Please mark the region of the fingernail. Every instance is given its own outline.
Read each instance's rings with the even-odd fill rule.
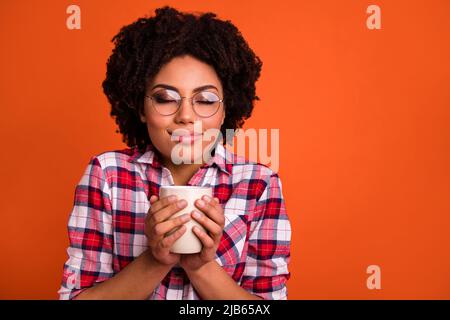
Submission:
[[[186,215],[182,215],[181,220],[184,222],[186,222],[190,220],[190,215],[188,214],[184,214]]]
[[[177,204],[178,208],[182,208],[188,203],[183,199],[179,201],[178,202]]]
[[[194,226],[193,229],[194,232],[200,233],[203,231],[201,229],[196,226]]]
[[[202,200],[198,200],[197,204],[201,207],[203,207],[205,204],[206,203]]]
[[[174,201],[178,198],[177,197],[176,195],[172,195],[168,197],[168,200],[170,201]]]
[[[211,199],[209,196],[205,195],[204,194],[203,199],[208,203],[209,203]]]
[[[193,214],[194,217],[196,218],[200,218],[201,216],[201,215],[198,211],[194,211]]]

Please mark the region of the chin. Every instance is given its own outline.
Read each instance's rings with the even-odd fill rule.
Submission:
[[[185,145],[175,142],[171,149],[170,156],[171,161],[174,163],[179,165],[181,161],[183,164],[203,164],[203,153],[205,149],[205,145]],[[172,160],[172,152],[174,155],[175,161]]]

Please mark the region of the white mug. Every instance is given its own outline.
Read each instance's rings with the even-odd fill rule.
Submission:
[[[159,197],[160,199],[171,195],[176,195],[178,200],[185,199],[188,205],[170,217],[172,219],[184,214],[190,214],[194,210],[201,211],[195,206],[194,202],[205,195],[209,196],[211,199],[213,196],[213,191],[212,187],[184,186],[160,186]],[[189,221],[185,223],[186,229],[185,233],[180,238],[175,241],[170,250],[171,253],[185,254],[189,254],[201,252],[203,246],[200,239],[192,232],[193,226],[196,226],[205,232],[207,232],[202,225],[201,225],[191,217]]]

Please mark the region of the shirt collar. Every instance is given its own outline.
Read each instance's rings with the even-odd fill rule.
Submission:
[[[232,164],[235,156],[220,143],[218,143],[215,148],[214,155],[210,158],[208,162],[200,168],[206,168],[215,165],[222,171],[228,174],[232,174]],[[148,164],[155,168],[161,168],[162,165],[157,152],[155,151],[155,147],[149,143],[146,148],[144,152],[140,151],[137,146],[133,148],[133,152],[131,156],[128,161],[141,163]]]

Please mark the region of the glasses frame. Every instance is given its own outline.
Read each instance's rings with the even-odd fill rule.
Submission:
[[[183,99],[189,99],[191,105],[193,110],[196,115],[202,118],[209,118],[215,115],[223,104],[224,98],[220,99],[220,97],[220,96],[213,92],[209,91],[205,91],[205,90],[197,92],[190,97],[185,97],[180,95],[177,91],[168,89],[163,89],[156,91],[152,94],[155,94],[162,91],[172,91],[177,93],[180,97],[177,101],[178,106],[176,110],[172,113],[168,114],[162,114],[162,113],[158,111],[153,102],[155,98],[150,95],[145,94],[145,98],[149,98],[151,100],[151,104],[157,113],[163,116],[170,116],[177,113],[180,109],[182,102]],[[217,102],[219,102],[219,106],[218,107],[212,115],[208,116],[203,116],[197,113],[194,106],[193,99],[196,95],[201,93],[203,92],[207,92],[215,94],[219,99]]]

